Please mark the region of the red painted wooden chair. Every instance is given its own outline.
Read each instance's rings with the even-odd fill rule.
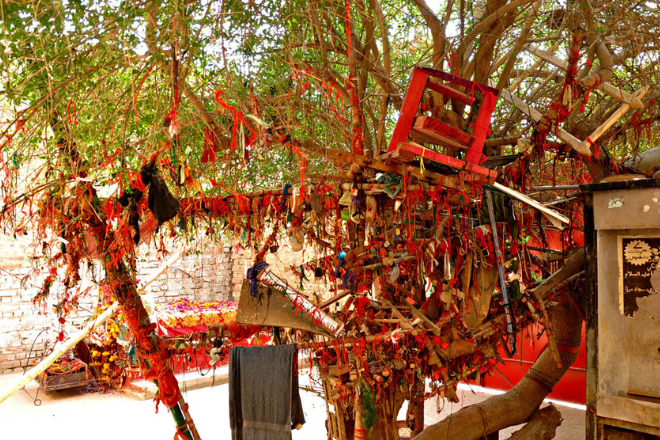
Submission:
[[[487,183],[492,183],[497,175],[495,171],[479,166],[483,155],[483,146],[488,135],[491,118],[500,90],[471,81],[432,68],[416,67],[413,72],[402,106],[401,112],[393,133],[386,156],[392,157],[396,151],[396,155],[413,157],[417,156],[458,169],[485,176]],[[453,98],[469,106],[478,105],[478,111],[474,120],[472,133],[468,133],[429,116],[417,116],[417,112],[424,93],[427,88],[441,94],[447,98]],[[450,148],[467,150],[465,161],[424,148],[417,144],[408,142],[411,133],[432,143]],[[450,83],[465,88],[466,92],[451,88]]]

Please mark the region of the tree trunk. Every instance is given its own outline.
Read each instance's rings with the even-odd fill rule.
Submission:
[[[376,403],[378,412],[378,416],[375,424],[368,433],[367,439],[390,440],[399,440],[397,421],[397,416],[405,398],[404,393],[397,385],[391,385],[392,391],[383,394]]]
[[[581,315],[568,298],[564,298],[561,303],[549,311],[560,352],[562,367],[557,368],[550,350],[544,350],[529,371],[514,388],[504,394],[491,397],[480,404],[470,406],[458,413],[451,415],[442,421],[429,427],[417,436],[413,440],[449,439],[456,440],[476,440],[490,433],[528,421],[555,385],[576,359],[578,355],[577,350],[561,349],[565,347],[576,347],[580,346],[582,322]]]

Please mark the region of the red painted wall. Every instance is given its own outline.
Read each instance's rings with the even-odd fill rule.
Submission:
[[[515,385],[527,372],[547,344],[547,339],[545,331],[539,340],[535,337],[542,328],[537,325],[532,325],[518,334],[517,347],[518,352],[512,359],[506,358],[506,354],[500,348],[500,354],[505,360],[505,365],[500,364],[496,367],[506,378],[508,382],[497,373],[484,379],[483,386],[507,391],[512,388],[509,382]],[[585,324],[583,323],[581,344],[578,357],[572,366],[565,374],[548,397],[554,399],[581,404],[585,404],[586,396],[586,349]]]
[[[508,390],[512,387],[508,382],[515,385],[527,372],[547,344],[547,338],[545,333],[537,340],[537,335],[543,328],[538,325],[533,325],[518,333],[517,346],[518,353],[511,359],[506,358],[504,351],[500,348],[500,354],[505,360],[505,365],[499,364],[497,368],[507,380],[497,373],[484,379],[483,386],[502,390]],[[581,342],[578,357],[572,366],[565,374],[549,396],[551,398],[585,405],[586,395],[586,326],[583,322]],[[548,230],[546,236],[548,248],[562,250],[560,231]],[[584,236],[582,231],[575,230],[572,235],[572,239],[576,245],[584,245]],[[531,239],[529,244],[535,246],[542,247],[543,245],[540,241]],[[536,255],[541,252],[531,252]]]

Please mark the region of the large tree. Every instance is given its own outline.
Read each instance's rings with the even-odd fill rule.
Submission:
[[[166,177],[178,183],[177,196],[222,194],[273,187],[273,182],[300,182],[304,175],[332,173],[338,166],[305,153],[304,144],[357,152],[374,157],[385,151],[400,111],[412,66],[427,65],[504,90],[496,107],[486,148],[486,156],[518,155],[503,174],[510,184],[524,191],[543,184],[591,182],[626,171],[622,159],[651,147],[655,140],[657,62],[660,31],[656,4],[651,2],[569,2],[522,0],[446,1],[355,0],[267,1],[217,0],[196,2],[122,1],[1,1],[0,5],[0,98],[8,113],[0,128],[3,176],[3,227],[24,233],[33,217],[41,228],[61,228],[52,222],[54,211],[66,211],[65,197],[84,195],[86,179],[119,195],[156,151],[167,156]],[[531,409],[513,420],[503,412],[509,406],[493,403],[490,428],[527,420],[548,391],[534,379],[517,385],[517,396],[525,395]],[[438,104],[442,98],[434,94],[423,103],[440,119],[462,130],[469,124],[464,104],[452,100],[450,109]],[[571,303],[556,309],[558,334],[570,341],[579,325]],[[564,370],[551,371],[553,362],[541,357],[539,367],[558,381]],[[115,213],[103,213],[109,217],[86,222],[113,222]],[[472,423],[476,436],[489,427]],[[622,112],[623,100],[632,105],[632,111]],[[72,192],[67,185],[75,181],[80,192]],[[573,357],[565,355],[564,366],[572,364]],[[526,105],[540,114],[530,117]]]

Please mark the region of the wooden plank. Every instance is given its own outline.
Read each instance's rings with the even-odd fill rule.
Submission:
[[[497,177],[497,172],[493,170],[486,168],[455,158],[427,149],[420,145],[412,143],[402,143],[398,148],[402,150],[416,155],[416,156],[449,166],[460,171],[464,170],[473,173],[479,174],[485,177],[485,180],[479,180],[485,184],[492,184]]]
[[[428,81],[427,87],[447,97],[456,99],[461,102],[467,105],[472,105],[472,98],[466,94],[457,90],[452,88],[445,85],[439,84],[433,81]]]
[[[660,428],[660,403],[648,400],[635,399],[615,396],[599,393],[597,396],[597,402],[596,411],[598,416],[629,422],[651,427]]]
[[[422,98],[423,94],[428,78],[428,74],[417,68],[413,71],[402,105],[399,118],[393,132],[388,151],[394,150],[400,142],[406,141],[414,122],[419,104]]]
[[[395,150],[384,153],[376,157],[377,160],[386,161],[393,160],[397,162],[404,163],[408,163],[414,161],[417,155],[401,150],[400,146],[404,144],[404,141],[397,146]]]
[[[524,114],[536,122],[537,122],[544,116],[539,112],[531,107],[506,89],[502,89],[502,95],[503,99],[517,107]],[[590,148],[585,148],[584,143],[572,135],[561,128],[558,128],[552,132],[564,142],[569,145],[579,153],[587,157],[592,155]]]
[[[608,82],[603,82],[596,87],[601,90],[610,96],[621,101],[626,103],[635,109],[641,109],[645,107],[639,96],[636,96],[623,91],[619,88],[615,86]]]
[[[434,144],[443,146],[449,148],[464,150],[468,149],[467,146],[451,138],[438,133],[436,131],[422,128],[420,129],[414,127],[411,131],[413,134],[422,138],[426,141]]]
[[[492,186],[498,190],[538,210],[551,220],[554,219],[553,224],[559,222],[568,224],[571,221],[566,217],[551,209],[545,207],[538,202],[519,192],[495,182]]]
[[[620,106],[609,118],[590,135],[585,143],[588,147],[591,142],[594,142],[600,137],[615,123],[633,107],[629,104],[625,103]],[[642,99],[651,86],[647,85],[640,89],[635,92],[635,96]]]
[[[479,86],[480,90],[484,92],[490,92],[497,96],[499,92],[497,88],[490,86],[482,84],[477,83],[436,69],[425,67],[417,68],[422,71],[428,75],[445,81],[454,84],[470,89],[475,85]]]
[[[440,134],[451,138],[464,144],[467,149],[474,142],[475,138],[474,136],[441,121],[429,116],[420,116],[415,119],[415,122],[413,128],[418,130],[423,129],[435,131]]]
[[[532,44],[525,44],[523,47],[526,51],[533,55],[535,55],[547,62],[551,64],[564,70],[568,69],[568,62],[556,56],[537,47]]]
[[[508,89],[510,92],[514,92],[523,81],[541,65],[544,61],[541,57],[520,76],[516,79],[514,83],[510,85]],[[560,41],[559,40],[553,44],[549,49],[548,53],[552,55],[559,45]]]
[[[483,156],[483,146],[486,139],[490,132],[490,128],[491,117],[494,110],[498,95],[491,93],[484,93],[483,99],[476,120],[473,132],[475,139],[471,146],[471,147],[466,156],[466,161],[475,164],[480,164]]]

